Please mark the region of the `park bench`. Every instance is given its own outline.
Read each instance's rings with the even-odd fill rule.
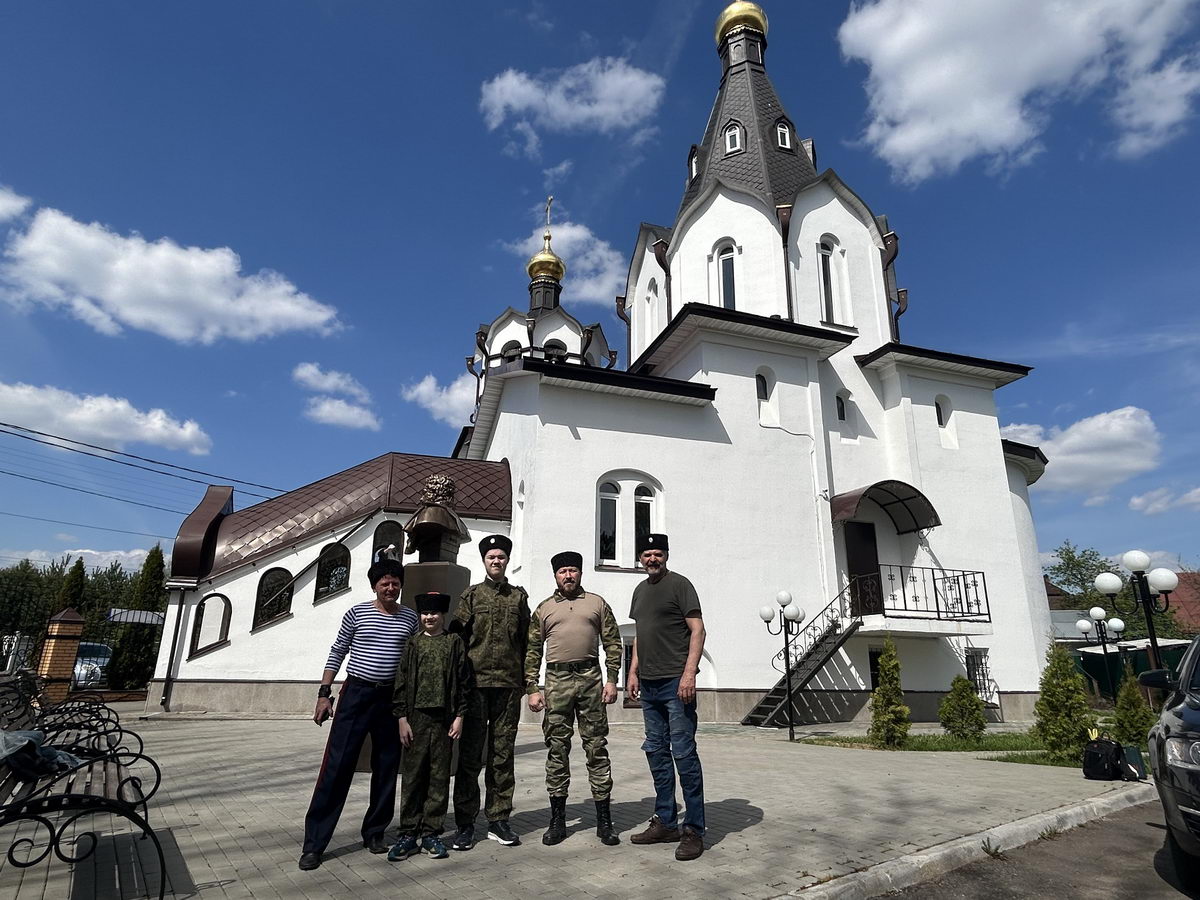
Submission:
[[[6,852],[8,863],[19,868],[31,867],[53,856],[68,864],[79,863],[91,856],[100,842],[97,833],[77,824],[86,817],[108,814],[125,819],[152,842],[159,864],[159,900],[164,900],[166,885],[165,858],[160,840],[147,821],[147,803],[159,788],[161,773],[156,763],[142,754],[120,749],[97,751],[82,747],[60,747],[83,758],[80,764],[66,770],[27,781],[21,780],[7,762],[0,760],[0,842],[6,832],[10,836]]]
[[[116,711],[95,699],[81,696],[56,704],[49,702],[45,695],[45,681],[23,672],[14,679],[0,684],[0,730],[36,730],[46,734],[47,744],[81,746],[96,750],[124,749],[140,754],[144,752],[144,743],[137,733],[124,728]]]

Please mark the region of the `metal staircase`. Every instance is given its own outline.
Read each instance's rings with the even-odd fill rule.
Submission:
[[[837,651],[862,625],[861,615],[850,615],[850,593],[856,578],[807,624],[788,638],[788,652],[792,660],[791,684],[793,695],[800,690],[821,670]],[[781,649],[772,660],[772,666],[785,674],[740,722],[744,725],[766,727],[783,727],[787,725],[788,680],[783,668],[785,652]]]

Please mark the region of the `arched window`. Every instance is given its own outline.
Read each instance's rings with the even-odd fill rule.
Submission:
[[[957,449],[958,445],[957,439],[956,416],[951,399],[944,395],[937,395],[934,400],[934,407],[935,417],[938,427],[939,440],[943,447],[949,449]]]
[[[755,377],[759,422],[763,426],[775,427],[780,424],[776,391],[776,375],[770,367],[761,367],[756,373]]]
[[[292,574],[286,568],[276,567],[266,571],[261,577],[258,587],[252,627],[256,628],[289,615],[294,588]]]
[[[654,515],[655,491],[650,487],[644,484],[638,486],[634,492],[634,537],[635,559],[636,564],[636,548],[644,536],[648,535],[654,531]]]
[[[943,405],[941,399],[936,399],[934,404],[937,423],[940,428],[946,428],[949,418],[949,412]]]
[[[846,388],[838,391],[835,398],[835,411],[839,429],[842,437],[848,439],[854,439],[858,437],[856,421],[856,413],[851,393]]]
[[[845,422],[847,419],[847,400],[843,395],[839,394],[836,398],[836,413],[838,421]]]
[[[731,310],[736,309],[735,262],[735,248],[731,245],[725,245],[718,252],[717,256],[721,306]]]
[[[374,533],[372,548],[372,563],[377,562],[383,554],[398,561],[402,561],[406,536],[400,523],[392,520],[385,520],[378,525]]]
[[[698,173],[698,153],[697,149],[693,147],[688,158],[688,178],[689,182],[697,177]]]
[[[822,322],[829,324],[851,324],[846,302],[847,298],[844,285],[843,262],[843,253],[837,239],[830,235],[823,235],[817,249],[820,284],[820,295]]]
[[[518,358],[520,354],[521,346],[520,342],[515,340],[510,340],[503,345],[501,352],[504,362],[509,362]]]
[[[770,395],[766,377],[763,373],[759,373],[755,375],[757,398],[760,402],[766,401],[770,399]]]
[[[562,362],[566,360],[567,350],[566,344],[562,341],[557,339],[551,339],[545,343],[544,349],[547,359],[552,362]]]
[[[740,125],[736,123],[730,123],[726,128],[724,132],[724,141],[726,154],[736,152],[743,149],[742,133]]]
[[[320,601],[349,587],[351,560],[350,552],[342,543],[331,543],[322,548],[316,570],[314,602]]]
[[[598,488],[598,536],[597,559],[600,564],[617,564],[617,536],[618,504],[620,492],[619,485],[613,482],[604,482]]]
[[[189,657],[215,649],[228,643],[228,636],[231,614],[231,603],[224,594],[210,594],[201,599],[196,609],[189,647]]]
[[[776,126],[776,133],[778,146],[782,149],[792,149],[791,129],[786,122],[779,122]]]

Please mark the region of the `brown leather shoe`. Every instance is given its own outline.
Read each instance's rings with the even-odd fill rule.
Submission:
[[[675,858],[680,861],[694,860],[702,855],[704,849],[702,836],[687,825],[681,829],[678,847],[675,852]]]
[[[634,844],[648,844],[676,842],[680,840],[680,832],[678,828],[669,828],[663,825],[659,818],[655,815],[651,819],[645,831],[630,836],[630,842]]]

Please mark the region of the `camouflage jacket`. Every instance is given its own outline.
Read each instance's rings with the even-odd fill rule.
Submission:
[[[531,616],[526,589],[506,581],[501,584],[485,581],[468,588],[462,595],[455,612],[453,631],[461,631],[474,672],[475,686],[480,687],[523,688],[527,635]]]

